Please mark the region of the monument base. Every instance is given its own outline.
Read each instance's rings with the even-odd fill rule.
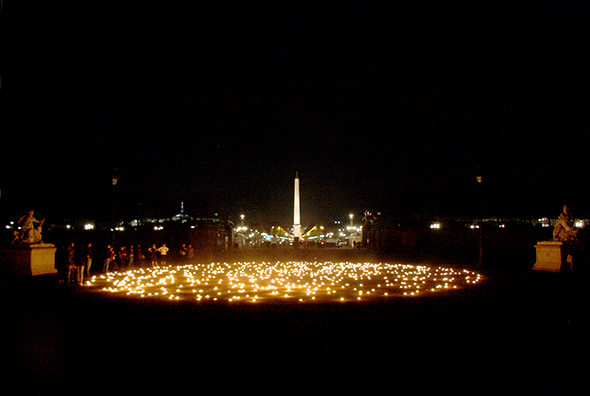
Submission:
[[[0,247],[0,276],[31,276],[53,274],[57,272],[55,268],[55,255],[56,249],[54,245],[49,243],[41,243],[21,246]]]
[[[570,271],[572,268],[572,262],[570,253],[571,247],[560,242],[539,242],[535,245],[536,251],[536,262],[532,270],[537,270],[553,272],[559,272]]]

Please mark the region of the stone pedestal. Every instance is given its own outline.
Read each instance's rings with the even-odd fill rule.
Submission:
[[[12,275],[13,276],[33,276],[38,275],[53,274],[57,272],[54,267],[56,249],[54,245],[49,243],[41,243],[25,246],[13,246],[0,248],[0,276]]]
[[[571,261],[568,261],[568,257],[570,253],[570,246],[565,245],[561,242],[539,242],[535,245],[536,251],[536,262],[532,270],[538,270],[554,272],[562,272],[571,270]]]

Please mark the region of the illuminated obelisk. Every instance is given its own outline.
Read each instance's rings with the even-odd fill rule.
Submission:
[[[296,172],[294,183],[294,217],[293,232],[294,240],[293,245],[296,249],[298,247],[301,235],[300,212],[300,198],[299,181],[298,172]]]

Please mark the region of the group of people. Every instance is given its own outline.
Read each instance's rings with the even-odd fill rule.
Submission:
[[[79,247],[72,241],[68,246],[59,248],[56,253],[55,262],[55,266],[59,283],[62,283],[70,285],[82,285],[84,277],[90,276],[89,275],[93,257],[92,248],[92,243],[87,243],[85,246]]]
[[[154,244],[147,249],[148,256],[145,255],[140,245],[120,248],[117,253],[111,245],[106,246],[106,252],[103,267],[103,272],[108,273],[110,269],[118,270],[125,269],[142,268],[149,257],[149,264],[152,268],[167,265],[167,259],[169,255],[170,249],[164,242],[160,247]],[[192,245],[183,244],[179,252],[179,262],[184,263],[194,258],[194,250]]]
[[[148,248],[145,256],[141,245],[122,246],[117,249],[112,245],[107,245],[102,254],[103,263],[102,272],[107,273],[114,271],[141,268],[147,264],[153,268],[167,265],[167,260],[171,249],[164,243],[159,247],[155,244]],[[73,241],[70,244],[57,250],[55,262],[55,268],[57,269],[59,282],[69,285],[82,285],[85,277],[89,276],[93,260],[92,243],[88,243],[82,247],[78,247]],[[190,245],[183,244],[178,253],[178,259],[179,263],[186,263],[191,261],[194,257],[194,248]]]

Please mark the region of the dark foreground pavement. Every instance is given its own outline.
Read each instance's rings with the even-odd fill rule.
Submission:
[[[176,303],[131,300],[89,291],[85,288],[69,289],[56,284],[52,277],[1,280],[2,331],[1,336],[1,372],[11,380],[3,383],[4,389],[15,389],[14,394],[241,394],[245,392],[269,394],[398,394],[429,391],[477,394],[499,391],[505,394],[584,394],[590,391],[590,353],[587,320],[589,304],[588,278],[555,274],[523,272],[488,275],[482,284],[474,288],[428,297],[391,299],[384,302],[329,304],[263,304],[247,305]]]

